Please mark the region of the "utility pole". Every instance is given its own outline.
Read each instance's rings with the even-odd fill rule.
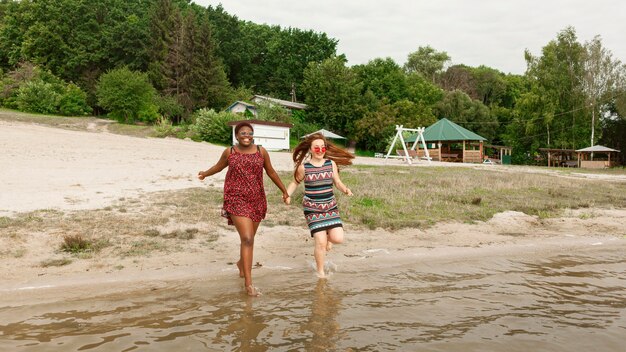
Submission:
[[[290,93],[292,102],[296,102],[296,96],[295,83],[292,83],[291,87],[291,91]]]

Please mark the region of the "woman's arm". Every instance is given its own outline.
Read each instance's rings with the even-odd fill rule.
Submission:
[[[336,187],[343,193],[349,196],[353,195],[351,191],[348,187],[343,184],[339,176],[338,168],[335,162],[331,160],[332,165],[333,169],[333,181]]]
[[[211,176],[221,171],[228,166],[228,157],[230,154],[230,149],[226,148],[222,154],[220,158],[216,164],[207,170],[205,171],[200,171],[198,174],[198,178],[203,181],[205,177]]]
[[[276,186],[282,191],[283,195],[283,200],[285,203],[288,196],[287,190],[282,181],[274,169],[272,165],[270,160],[269,153],[263,147],[259,147],[264,158],[264,167],[267,174]]]
[[[304,178],[304,165],[300,164],[296,170],[295,175],[295,177],[292,181],[287,188],[287,193],[288,197],[285,203],[290,205],[290,198],[293,193]]]

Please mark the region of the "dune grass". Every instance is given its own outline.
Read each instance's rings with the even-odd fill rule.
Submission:
[[[495,213],[511,210],[541,217],[557,217],[565,208],[611,207],[626,208],[626,183],[579,179],[570,179],[547,174],[504,172],[456,167],[427,167],[419,168],[367,166],[352,166],[341,171],[341,179],[355,194],[351,198],[337,193],[342,218],[347,222],[372,228],[380,227],[390,229],[428,226],[441,221],[453,221],[468,222],[489,220]],[[294,203],[300,203],[302,196],[302,186],[295,196]],[[285,173],[282,179],[289,183],[291,175]],[[276,202],[280,200],[277,193],[272,199]],[[276,187],[268,183],[268,188]]]

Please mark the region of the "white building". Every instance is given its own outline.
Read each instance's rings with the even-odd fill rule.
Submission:
[[[254,128],[254,143],[263,147],[267,150],[289,150],[290,128],[294,126],[291,124],[269,121],[251,120],[242,120],[238,121],[233,121],[228,123],[232,128],[232,142],[234,146],[237,142],[235,132],[236,125],[241,122],[248,122]]]

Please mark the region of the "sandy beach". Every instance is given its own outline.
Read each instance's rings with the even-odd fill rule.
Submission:
[[[201,187],[222,188],[225,171],[201,183],[196,177],[197,172],[210,166],[218,159],[223,147],[186,140],[141,138],[117,135],[101,131],[74,131],[16,122],[0,121],[0,165],[0,215],[7,218],[41,209],[66,213],[106,207],[120,200],[142,199],[156,192]],[[73,260],[70,265],[41,267],[42,259],[60,257],[58,245],[64,234],[57,231],[39,231],[25,235],[0,227],[0,285],[4,304],[19,305],[45,301],[64,300],[75,295],[86,296],[133,288],[152,287],[174,280],[234,275],[239,241],[233,229],[221,224],[215,227],[217,241],[211,246],[200,245],[200,239],[190,241],[177,250],[155,252],[144,256],[120,257],[112,253],[97,254],[89,258]],[[528,256],[538,256],[556,249],[622,244],[626,241],[626,209],[588,209],[568,210],[562,218],[542,219],[513,211],[496,214],[491,220],[471,224],[450,222],[437,224],[427,229],[405,229],[391,232],[383,229],[370,230],[347,225],[347,242],[331,253],[334,263],[344,266],[351,266],[364,257],[397,258],[416,253],[423,255],[470,257],[493,251],[500,253],[526,251]],[[304,267],[312,260],[312,245],[304,228],[291,226],[265,226],[261,225],[255,249],[255,276],[283,268]],[[270,152],[274,167],[281,171],[291,171],[291,154],[284,152]],[[372,158],[357,158],[355,164],[383,165],[387,163],[402,165],[402,161],[388,161]],[[574,177],[623,181],[620,175],[568,175]],[[512,172],[509,167],[470,165],[466,167],[490,168],[496,172]],[[415,167],[433,165],[442,166],[448,163],[421,164]],[[280,211],[284,204],[269,204]],[[519,168],[528,172],[550,172]],[[65,288],[79,286],[80,292]]]

